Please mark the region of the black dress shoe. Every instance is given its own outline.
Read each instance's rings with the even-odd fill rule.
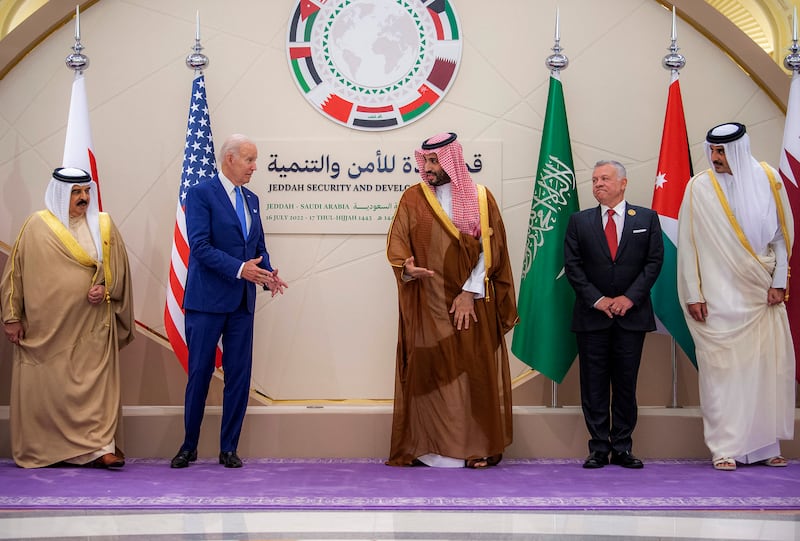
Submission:
[[[171,468],[184,468],[188,467],[190,462],[193,462],[197,460],[197,449],[189,451],[190,450],[183,450],[179,451],[177,455],[171,460]]]
[[[643,468],[643,462],[635,456],[629,451],[623,452],[612,452],[611,460],[611,464],[622,466],[623,468],[639,469]]]
[[[219,457],[219,463],[224,465],[227,468],[240,468],[244,465],[241,460],[237,455],[235,451],[226,451],[224,452],[220,452]]]
[[[583,468],[592,469],[596,469],[601,468],[608,464],[608,457],[607,453],[603,453],[598,451],[594,451],[588,456],[583,465]]]

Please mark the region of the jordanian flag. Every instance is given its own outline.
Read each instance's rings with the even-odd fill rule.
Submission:
[[[289,25],[289,41],[293,43],[310,42],[311,38],[311,32],[320,8],[317,4],[308,0],[304,0],[300,2],[291,18]]]
[[[551,74],[547,105],[534,189],[518,304],[520,323],[515,329],[512,344],[512,352],[522,361],[560,384],[578,353],[575,338],[570,330],[572,310],[575,296],[564,272],[564,240],[569,216],[579,210],[571,148],[562,85],[556,72]]]
[[[665,119],[659,156],[652,206],[659,216],[664,246],[664,260],[661,272],[651,291],[651,296],[655,312],[660,322],[696,367],[695,347],[687,326],[677,292],[677,257],[678,215],[686,186],[693,174],[678,74],[674,72],[669,88]]]

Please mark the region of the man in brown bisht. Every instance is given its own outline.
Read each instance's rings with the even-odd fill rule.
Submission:
[[[120,425],[119,348],[132,341],[133,313],[129,264],[121,236],[108,214],[99,212],[94,183],[84,170],[73,168],[59,168],[54,171],[45,196],[46,209],[32,214],[23,225],[11,252],[0,282],[0,302],[5,336],[14,345],[10,399],[10,429],[12,456],[19,467],[32,468],[65,463],[115,469],[124,465],[124,457],[116,446]]]
[[[388,234],[387,255],[398,282],[399,322],[393,422],[389,466],[419,465],[480,468],[498,464],[512,439],[511,391],[507,349],[504,336],[518,321],[512,272],[507,250],[505,230],[497,203],[489,191],[472,181],[464,161],[462,148],[454,133],[443,133],[426,140],[414,154],[423,182],[409,187],[402,196]]]

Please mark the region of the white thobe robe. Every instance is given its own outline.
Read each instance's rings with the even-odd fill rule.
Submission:
[[[745,461],[759,460],[777,454],[776,441],[793,438],[795,358],[785,304],[767,305],[767,291],[773,284],[773,276],[776,266],[775,250],[769,245],[763,254],[754,254],[745,247],[744,236],[736,232],[735,221],[726,214],[727,203],[721,189],[715,189],[708,171],[694,177],[687,186],[679,216],[678,267],[678,292],[696,348],[699,374],[699,388],[705,441],[714,458],[735,457]],[[697,322],[688,314],[687,303],[707,302],[708,316],[705,322]],[[789,236],[793,230],[791,211],[782,186],[777,195],[785,214],[785,222]]]

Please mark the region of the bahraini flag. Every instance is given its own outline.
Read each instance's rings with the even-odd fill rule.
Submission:
[[[84,76],[82,72],[76,72],[73,82],[62,164],[63,167],[75,167],[89,172],[97,188],[99,209],[102,210],[102,200],[100,196],[98,169],[94,153],[89,118],[88,104]]]

